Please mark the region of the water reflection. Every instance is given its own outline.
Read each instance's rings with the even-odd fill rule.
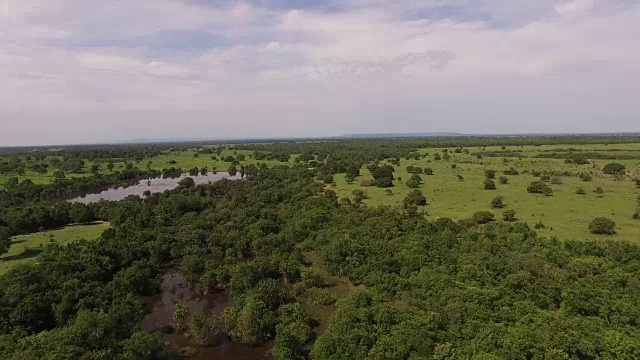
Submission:
[[[157,178],[140,181],[138,184],[126,187],[113,188],[94,194],[89,194],[69,200],[86,204],[102,200],[113,201],[119,201],[131,195],[143,196],[143,194],[147,189],[152,193],[163,192],[167,190],[171,190],[177,187],[179,181],[187,177],[191,177],[197,184],[205,184],[209,182],[214,182],[223,179],[229,179],[231,180],[242,179],[239,173],[233,176],[226,172],[210,172],[205,175],[191,176],[185,174],[176,178]]]

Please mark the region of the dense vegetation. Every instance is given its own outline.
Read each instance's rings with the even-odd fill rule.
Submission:
[[[224,157],[246,175],[245,179],[200,185],[185,179],[174,191],[86,205],[55,201],[75,192],[83,182],[105,179],[104,186],[128,179],[96,171],[85,176],[42,185],[13,180],[0,194],[0,251],[8,246],[12,235],[101,219],[112,224],[98,240],[47,245],[36,262],[15,267],[0,277],[0,351],[3,359],[153,359],[163,353],[163,333],[174,331],[200,345],[214,345],[215,333],[224,332],[240,343],[270,346],[270,356],[276,359],[628,359],[640,358],[640,249],[636,243],[608,240],[571,241],[538,235],[510,206],[515,200],[496,193],[519,176],[519,168],[483,169],[476,181],[477,192],[487,193],[486,210],[465,214],[459,219],[428,217],[432,197],[420,189],[439,173],[429,166],[404,165],[399,158],[424,159],[423,146],[443,146],[432,158],[438,162],[466,152],[461,139],[419,140],[411,139],[305,143],[245,144],[226,149],[199,148],[195,154]],[[149,309],[145,300],[159,292],[159,277],[170,269],[178,270],[201,296],[229,290],[234,303],[220,314],[204,311],[191,314],[181,303],[176,306],[172,328],[148,334],[140,326]],[[361,189],[341,198],[333,185],[338,175],[354,182],[364,171],[371,175],[372,181],[358,187],[378,189],[389,198],[404,190],[399,206],[362,206],[368,195]],[[558,175],[539,173],[539,180],[519,188],[523,196],[552,200],[562,180]],[[129,159],[139,152],[91,149],[72,159],[108,161],[116,156]],[[607,237],[617,231],[616,223],[605,217],[596,217],[583,227]],[[525,140],[474,138],[463,144],[508,146]],[[620,176],[624,169],[617,165],[597,168],[605,176]],[[146,172],[131,164],[132,179]],[[270,166],[247,163],[249,155],[257,162],[271,161]],[[402,180],[397,174],[399,168],[411,175]],[[556,144],[555,138],[542,138],[540,142]],[[167,148],[148,148],[157,155]],[[596,140],[577,138],[577,143]],[[455,182],[466,181],[460,173]]]

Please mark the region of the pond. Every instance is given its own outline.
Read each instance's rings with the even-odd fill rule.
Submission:
[[[228,291],[221,291],[205,296],[200,296],[191,290],[185,277],[177,272],[170,272],[163,275],[161,285],[161,294],[151,301],[152,311],[143,321],[142,328],[150,332],[161,331],[163,327],[173,323],[173,316],[177,303],[189,308],[189,314],[193,314],[205,308],[209,310],[214,316],[220,316],[225,308],[232,305],[232,301]],[[267,358],[268,346],[251,346],[232,341],[224,332],[220,332],[216,338],[217,346],[207,347],[199,347],[183,334],[175,332],[162,334],[165,342],[165,353],[162,360],[178,360],[182,359],[197,360],[250,360]],[[180,356],[181,350],[186,348],[196,349],[192,356]]]
[[[69,201],[88,204],[102,200],[113,201],[119,201],[131,195],[143,196],[143,194],[147,189],[152,193],[162,192],[176,188],[181,180],[187,177],[191,177],[197,184],[205,184],[211,182],[215,182],[224,179],[236,180],[241,178],[239,173],[233,176],[226,172],[210,172],[204,175],[192,176],[184,174],[176,178],[157,178],[141,181],[137,184],[125,187],[114,187],[99,193],[89,194],[69,200]]]

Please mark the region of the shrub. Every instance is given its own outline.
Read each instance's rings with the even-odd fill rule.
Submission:
[[[503,220],[508,222],[512,222],[516,220],[516,214],[515,210],[511,209],[507,210],[506,209],[503,213]]]
[[[508,183],[508,178],[505,176],[500,176],[499,179],[500,184],[505,185]]]
[[[478,211],[473,214],[473,219],[476,224],[485,224],[490,222],[494,220],[495,216],[492,212],[488,211]]]
[[[491,179],[486,179],[484,182],[484,189],[487,190],[494,190],[496,189],[496,185],[495,185],[494,181],[490,180]]]
[[[414,189],[419,187],[422,183],[422,177],[421,179],[420,175],[414,174],[406,181],[406,185],[410,188],[412,188]]]
[[[593,220],[589,225],[589,231],[594,234],[599,234],[612,235],[616,233],[616,227],[615,222],[610,219],[602,217],[598,217]]]
[[[603,173],[613,175],[617,174],[621,174],[625,172],[625,167],[623,164],[617,163],[610,163],[606,165],[605,165],[602,170]]]
[[[603,196],[601,195],[605,192],[604,191],[601,187],[597,187],[594,189],[594,193],[598,195],[599,196]]]
[[[636,210],[632,216],[632,219],[637,220],[639,220],[640,218],[640,208],[636,209]]]
[[[425,175],[433,175],[433,173],[434,173],[432,168],[424,168],[424,170],[423,171]]]
[[[592,181],[592,176],[589,174],[585,173],[581,173],[579,176],[579,178],[581,181],[588,182]]]
[[[581,188],[578,188],[575,192],[576,194],[581,195],[585,195],[586,193],[585,189]]]
[[[491,170],[487,169],[486,171],[485,169],[485,177],[488,179],[494,179],[495,177],[496,172],[495,170]]]
[[[527,187],[527,191],[530,193],[538,193],[543,194],[547,196],[549,196],[553,195],[553,190],[547,185],[541,181],[534,181]]]
[[[459,181],[464,181],[464,177],[463,176],[458,174],[457,177]]]
[[[549,175],[541,175],[540,178],[541,181],[549,181],[551,180],[551,176]]]
[[[427,202],[426,198],[420,190],[412,190],[406,197],[403,201],[404,207],[407,208],[411,206],[423,206],[427,204]]]
[[[519,175],[519,171],[515,169],[513,167],[509,169],[502,172],[506,175]]]
[[[538,230],[545,229],[547,228],[546,225],[543,224],[541,220],[533,227]]]
[[[490,204],[491,208],[497,209],[498,208],[502,208],[505,206],[504,201],[504,197],[502,196],[496,196],[491,202]]]

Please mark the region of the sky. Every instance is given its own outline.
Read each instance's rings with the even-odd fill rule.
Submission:
[[[452,132],[477,133],[640,132],[640,0],[181,0],[1,0],[0,5],[0,146],[108,142],[141,139],[211,139],[316,137],[363,133]]]

